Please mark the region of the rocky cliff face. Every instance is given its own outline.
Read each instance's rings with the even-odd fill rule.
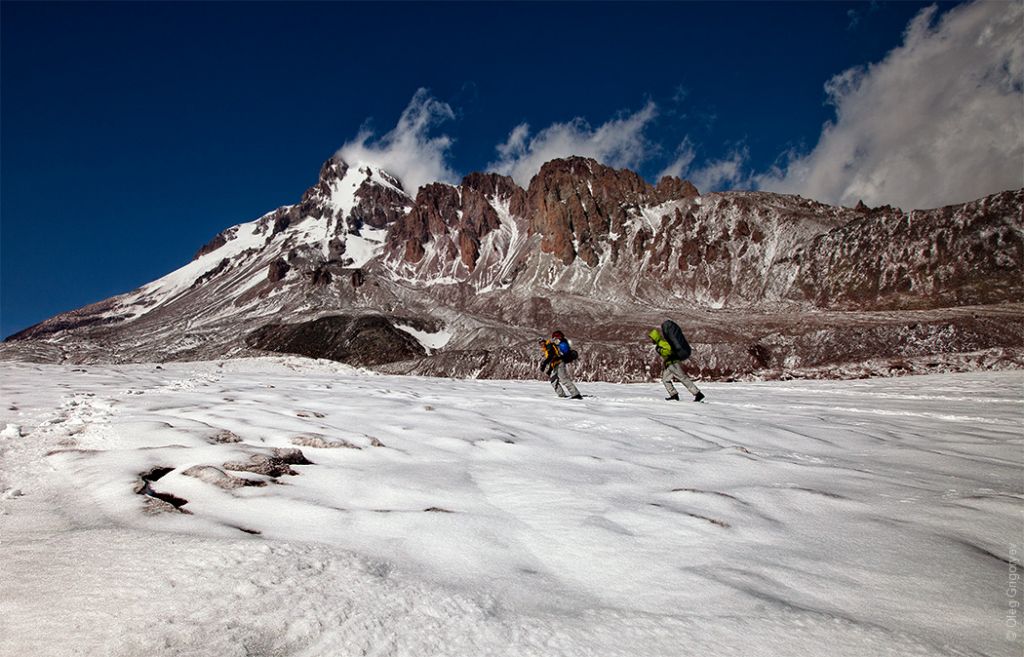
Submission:
[[[611,169],[585,157],[548,162],[525,190],[503,175],[474,173],[456,185],[428,184],[411,196],[393,176],[373,166],[330,159],[299,202],[219,233],[183,268],[132,292],[48,320],[6,340],[0,357],[84,362],[222,358],[278,351],[333,358],[394,371],[466,376],[516,376],[532,373],[531,339],[558,327],[573,336],[583,357],[576,369],[585,377],[637,381],[651,375],[651,353],[642,336],[667,315],[683,323],[696,347],[691,367],[709,378],[881,372],[898,360],[912,371],[951,367],[1004,366],[1024,362],[1024,265],[1023,190],[1005,192],[959,206],[906,212],[890,208],[839,208],[792,196],[755,192],[700,194],[690,183],[669,177],[652,186],[632,171]]]
[[[528,191],[529,230],[541,235],[541,251],[553,254],[564,265],[570,265],[578,258],[591,267],[596,267],[610,249],[610,234],[622,237],[632,214],[648,204],[651,188],[634,172],[624,170],[620,171],[601,166],[589,159],[573,158],[566,160],[556,160],[545,164],[531,182]]]
[[[525,192],[508,177],[476,173],[466,177],[459,186],[432,184],[421,188],[409,213],[395,222],[390,229],[383,259],[396,273],[413,280],[424,281],[442,278],[450,281],[491,280],[495,272],[474,274],[483,257],[485,270],[508,257],[512,244],[495,233],[504,227],[506,233],[517,233],[523,228],[526,209]]]
[[[793,294],[823,307],[853,309],[867,306],[880,309],[923,308],[997,303],[1024,299],[1024,281],[1021,264],[1024,259],[1024,242],[1021,231],[1022,194],[1018,191],[1001,193],[970,203],[929,211],[899,212],[891,208],[861,209],[860,216],[829,232],[815,237],[801,247],[796,255],[801,267]]]

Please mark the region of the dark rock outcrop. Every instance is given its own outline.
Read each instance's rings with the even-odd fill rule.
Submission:
[[[290,267],[284,258],[277,258],[268,266],[268,280],[271,282],[278,282],[284,279],[290,268]]]
[[[361,366],[370,366],[425,356],[427,351],[409,334],[395,328],[385,317],[378,315],[353,316],[337,315],[294,324],[275,324],[261,327],[246,337],[246,345],[259,350],[295,354],[315,358],[321,358],[345,362]]]
[[[218,249],[227,243],[227,239],[223,233],[219,233],[209,242],[199,249],[192,259],[193,260],[199,259],[201,257]]]

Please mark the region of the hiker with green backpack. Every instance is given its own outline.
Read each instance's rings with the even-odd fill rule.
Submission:
[[[648,334],[664,364],[662,376],[662,381],[669,395],[666,400],[679,401],[679,396],[672,382],[673,378],[678,381],[694,396],[695,403],[704,400],[704,395],[684,372],[680,363],[691,356],[691,349],[678,325],[671,320],[664,320],[660,331],[656,328],[651,329]]]

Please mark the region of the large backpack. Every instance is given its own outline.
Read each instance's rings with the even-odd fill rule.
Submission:
[[[560,356],[561,362],[568,363],[574,362],[578,358],[578,354],[571,346],[571,345],[567,339],[563,337],[557,346]]]
[[[672,349],[674,357],[681,361],[688,359],[692,352],[691,348],[679,326],[673,321],[669,319],[664,321],[661,328],[661,332],[664,339],[668,342]]]

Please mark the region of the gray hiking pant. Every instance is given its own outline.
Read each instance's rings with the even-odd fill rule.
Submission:
[[[557,366],[553,367],[549,370],[549,379],[554,389],[559,397],[574,396],[579,395],[579,391],[574,384],[566,364],[560,362]]]
[[[678,393],[672,383],[673,378],[679,381],[691,394],[695,396],[700,392],[698,388],[684,372],[679,361],[663,367],[662,381],[669,395],[675,395]]]

